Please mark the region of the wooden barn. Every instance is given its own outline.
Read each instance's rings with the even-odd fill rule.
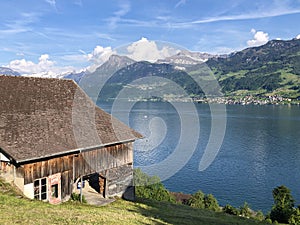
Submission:
[[[37,78],[6,76],[0,76],[0,176],[14,183],[27,197],[56,203],[67,200],[77,186],[80,179],[85,179],[98,192],[105,197],[130,195],[134,190],[132,185],[133,171],[133,142],[142,136],[138,133],[99,108],[91,100],[77,84],[71,80],[42,78]]]

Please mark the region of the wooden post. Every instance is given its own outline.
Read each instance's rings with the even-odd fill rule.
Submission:
[[[81,185],[80,186],[80,201],[82,204],[82,194],[83,182],[82,175],[80,178]]]
[[[75,155],[73,155],[72,158],[72,179],[70,183],[70,187],[72,187],[71,193],[77,189],[77,185],[78,179],[77,177],[77,183],[75,180]],[[76,188],[75,190],[73,189]]]
[[[15,185],[16,183],[16,169],[14,165],[13,167],[13,179]]]
[[[105,170],[104,175],[105,173],[105,177],[104,190],[104,198],[109,197],[109,192],[108,188],[109,188],[108,184],[109,174],[109,170],[107,170],[109,169]]]
[[[76,181],[75,180],[75,157],[73,154],[72,159],[72,171],[73,169],[72,173],[73,171],[72,178],[72,182]]]

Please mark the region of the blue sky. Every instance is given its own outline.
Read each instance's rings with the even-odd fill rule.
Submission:
[[[53,72],[75,70],[88,67],[92,64],[96,65],[100,64],[119,47],[131,43],[136,43],[139,48],[143,47],[142,43],[148,46],[147,50],[150,51],[153,46],[153,40],[174,43],[192,51],[215,53],[227,53],[251,46],[260,45],[271,39],[291,39],[297,37],[300,33],[299,23],[300,19],[300,0],[243,0],[239,1],[227,0],[152,0],[40,0],[11,0],[0,2],[1,13],[0,18],[0,66],[7,66],[23,73],[38,73],[52,70]],[[136,48],[131,51],[140,51]]]

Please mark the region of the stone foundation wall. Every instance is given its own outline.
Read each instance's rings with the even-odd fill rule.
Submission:
[[[107,171],[107,197],[114,196],[124,197],[129,196],[134,196],[134,193],[129,193],[134,191],[133,184],[133,166],[130,164],[126,164],[128,165],[123,165],[119,167],[115,168],[113,168]],[[132,200],[134,199],[130,199],[128,200]]]

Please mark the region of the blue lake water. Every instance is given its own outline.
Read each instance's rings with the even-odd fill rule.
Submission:
[[[284,185],[291,189],[293,196],[298,204],[300,204],[300,106],[278,106],[274,105],[258,106],[250,105],[246,106],[238,105],[226,105],[226,132],[219,151],[215,159],[205,171],[199,171],[199,164],[211,134],[211,112],[208,104],[195,104],[196,111],[189,108],[187,103],[179,103],[175,106],[169,103],[140,102],[133,105],[128,115],[126,106],[116,107],[116,110],[111,110],[111,104],[101,102],[100,107],[127,123],[133,128],[142,133],[146,138],[135,143],[134,162],[135,167],[147,166],[162,162],[174,153],[175,149],[180,143],[183,136],[191,146],[196,143],[196,147],[190,159],[185,163],[170,177],[162,181],[169,190],[177,192],[193,193],[200,189],[205,193],[212,193],[218,200],[221,205],[230,204],[237,207],[246,202],[255,210],[269,211],[273,205],[272,191],[276,186]],[[198,139],[192,138],[198,127],[200,132]],[[179,163],[181,159],[173,160],[174,164]],[[185,109],[178,112],[178,107]],[[188,120],[181,121],[182,116]],[[185,143],[185,150],[189,145]],[[171,163],[169,169],[173,169]]]

